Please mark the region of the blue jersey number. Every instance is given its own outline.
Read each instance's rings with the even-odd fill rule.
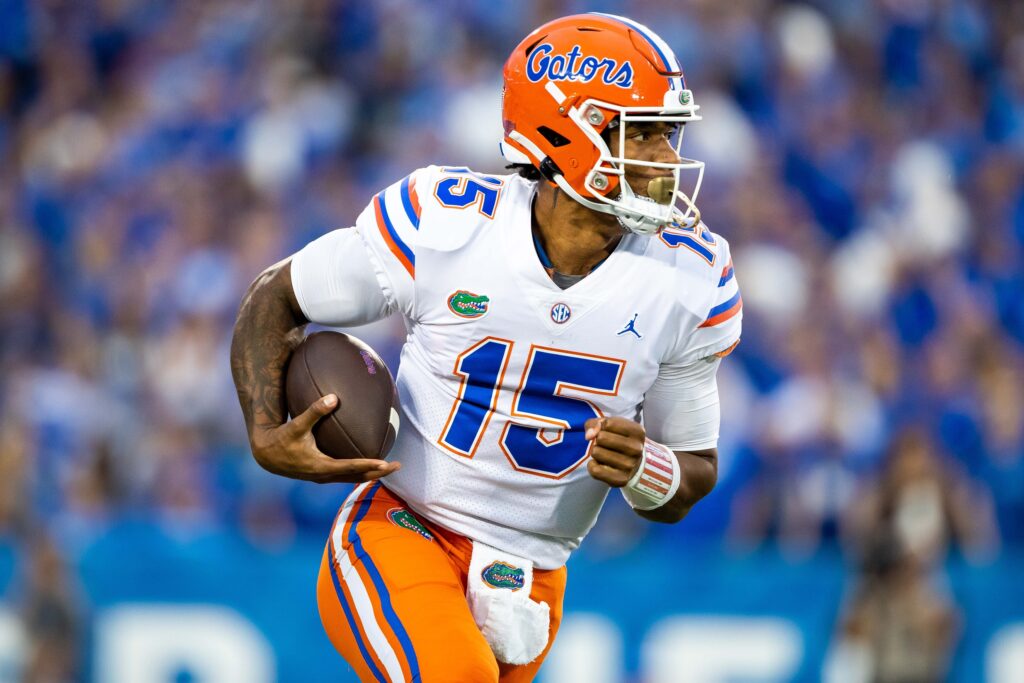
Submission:
[[[500,384],[508,361],[513,342],[489,337],[461,353],[456,362],[455,372],[462,380],[459,395],[439,442],[443,446],[458,454],[473,457],[496,403]]]
[[[542,476],[558,478],[577,467],[589,453],[590,443],[584,438],[583,425],[588,419],[600,416],[600,411],[586,398],[564,395],[566,391],[612,396],[617,393],[625,361],[556,349],[533,346],[512,404],[512,420],[505,425],[500,438],[500,446],[514,468]],[[496,405],[499,390],[513,345],[511,341],[488,338],[461,353],[456,365],[456,373],[463,379],[459,395],[439,440],[440,445],[460,455],[473,457]]]
[[[444,172],[458,175],[443,178],[436,185],[434,194],[440,203],[447,208],[465,209],[475,205],[480,213],[490,218],[494,217],[503,184],[502,179],[471,173],[468,169],[454,168],[443,168]]]
[[[671,248],[676,248],[680,246],[684,246],[700,256],[713,266],[716,258],[716,254],[713,248],[716,244],[715,236],[702,224],[696,227],[679,228],[667,228],[660,233],[660,239]]]

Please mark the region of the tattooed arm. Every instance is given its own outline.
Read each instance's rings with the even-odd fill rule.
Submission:
[[[293,293],[290,258],[268,268],[252,283],[243,299],[234,329],[231,347],[232,372],[245,421],[254,458],[264,469],[279,475],[318,482],[362,482],[380,478],[398,469],[398,464],[372,459],[336,460],[318,451],[311,431],[317,421],[337,408],[337,398],[333,395],[326,396],[289,422],[284,399],[284,369],[292,349],[302,338],[302,329],[307,321]]]

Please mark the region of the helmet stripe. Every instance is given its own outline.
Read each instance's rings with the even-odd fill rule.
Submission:
[[[673,71],[681,71],[681,67],[673,51],[663,39],[644,25],[622,16],[597,12],[593,12],[593,14],[615,20],[626,25],[635,30],[649,42],[661,59],[666,70]]]

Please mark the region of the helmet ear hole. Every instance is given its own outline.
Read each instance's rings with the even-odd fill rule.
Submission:
[[[606,144],[610,145],[613,133],[617,132],[620,125],[620,120],[618,115],[609,120],[608,124],[600,132],[600,136]]]
[[[554,175],[564,175],[558,166],[554,163],[550,157],[545,157],[540,164],[539,169],[538,169],[545,179],[551,182],[554,182]]]
[[[541,126],[537,128],[537,132],[541,135],[555,148],[561,147],[569,144],[571,142],[568,138],[554,130],[546,126]]]

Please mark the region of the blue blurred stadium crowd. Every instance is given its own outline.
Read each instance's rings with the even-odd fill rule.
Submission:
[[[851,572],[880,573],[912,556],[922,567],[940,566],[949,546],[978,562],[993,562],[1024,538],[1024,3],[974,0],[621,1],[414,0],[350,1],[0,0],[0,533],[32,559],[21,593],[30,629],[42,643],[73,640],[74,610],[62,564],[73,568],[77,550],[120,520],[147,516],[183,537],[217,525],[237,527],[257,543],[279,548],[304,531],[323,535],[341,496],[337,488],[295,483],[262,473],[251,461],[229,373],[228,342],[240,295],[258,272],[327,230],[351,224],[373,192],[421,165],[448,162],[498,172],[500,66],[510,50],[530,29],[555,16],[591,9],[628,14],[651,25],[675,48],[705,119],[689,128],[684,151],[708,164],[699,204],[710,227],[730,240],[745,302],[744,341],[720,372],[724,409],[720,487],[683,526],[657,534],[718,538],[739,552],[769,541],[798,557],[837,542],[849,553]],[[395,363],[404,328],[391,320],[360,333]],[[597,545],[648,529],[616,509],[597,531]],[[863,628],[851,606],[846,630]]]

